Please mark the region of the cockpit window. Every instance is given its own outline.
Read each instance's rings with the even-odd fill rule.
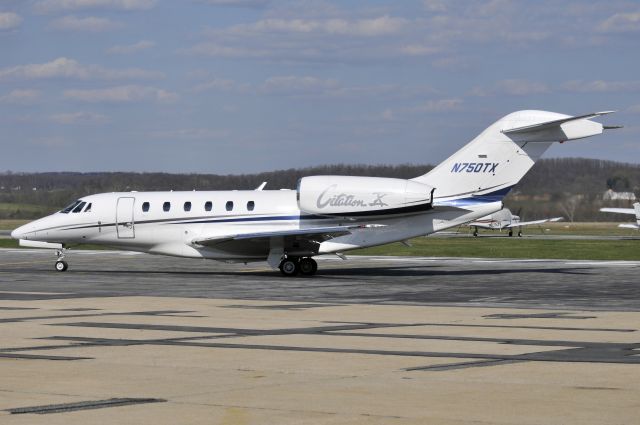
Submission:
[[[59,212],[67,214],[72,211],[76,206],[82,202],[81,200],[77,200],[75,201],[66,207],[62,210]]]
[[[86,204],[87,203],[83,201],[75,207],[72,211],[73,213],[77,213],[81,212]]]
[[[91,212],[92,204],[93,203],[88,203],[88,204],[84,211],[85,213],[87,212]]]

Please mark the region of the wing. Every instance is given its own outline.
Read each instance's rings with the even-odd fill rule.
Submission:
[[[619,224],[618,227],[623,228],[628,228],[637,230],[640,229],[640,225],[630,223],[626,224],[627,223],[623,224]]]
[[[208,237],[202,237],[194,239],[191,243],[206,246],[213,246],[227,242],[234,241],[253,241],[258,242],[263,241],[267,241],[271,238],[278,237],[304,239],[319,243],[337,237],[351,234],[354,229],[381,227],[381,225],[355,225],[351,226],[316,227],[312,228],[283,230],[247,233],[224,235],[219,235]]]
[[[624,214],[628,214],[632,215],[635,214],[635,210],[631,208],[601,208],[600,211],[602,212],[617,213]]]
[[[499,228],[499,224],[498,226],[496,222],[482,221],[484,222],[475,221],[477,222],[471,222],[466,225],[470,227],[475,227],[485,229],[489,229],[494,230]]]
[[[563,217],[556,217],[554,218],[544,219],[525,222],[520,222],[511,224],[505,227],[510,228],[517,227],[526,226],[545,223],[546,222],[555,222],[563,220]]]

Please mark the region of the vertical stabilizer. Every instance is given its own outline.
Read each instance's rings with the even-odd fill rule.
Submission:
[[[500,201],[522,178],[553,142],[560,142],[602,134],[603,125],[588,119],[606,113],[597,113],[575,117],[551,112],[529,110],[511,113],[494,123],[469,143],[428,173],[413,180],[436,188],[433,202],[460,205],[470,202],[476,203]]]

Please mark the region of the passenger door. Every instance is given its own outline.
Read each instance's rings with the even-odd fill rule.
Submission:
[[[131,197],[121,197],[117,199],[116,218],[116,222],[117,238],[134,238],[135,235],[133,211],[135,200],[135,198]]]

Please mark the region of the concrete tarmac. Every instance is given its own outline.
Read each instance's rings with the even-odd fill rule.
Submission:
[[[441,424],[637,424],[640,407],[640,262],[361,257],[320,259],[317,277],[284,278],[260,264],[242,265],[104,251],[81,251],[69,253],[70,270],[64,273],[54,272],[51,252],[0,249],[0,424],[140,423],[167,424]]]

